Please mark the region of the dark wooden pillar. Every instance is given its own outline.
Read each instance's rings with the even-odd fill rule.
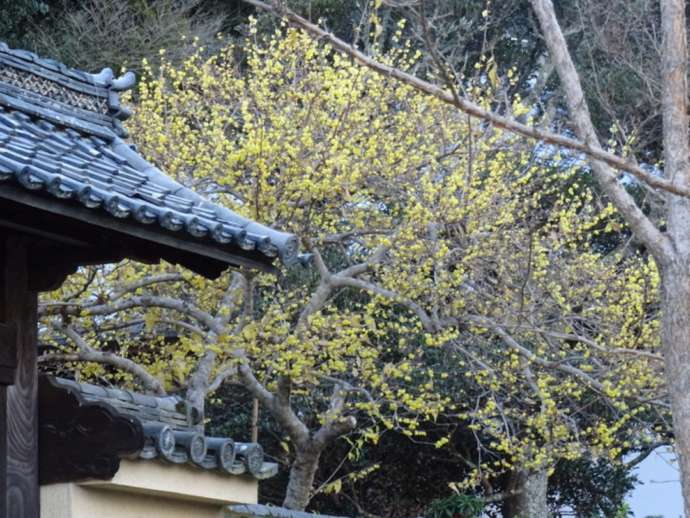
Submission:
[[[37,336],[37,293],[29,290],[29,272],[28,241],[20,235],[0,234],[0,453],[0,518],[39,518],[38,451],[38,428],[36,344]]]

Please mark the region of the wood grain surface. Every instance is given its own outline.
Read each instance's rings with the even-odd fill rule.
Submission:
[[[2,405],[0,431],[0,449],[4,450],[0,467],[6,491],[0,491],[4,501],[0,506],[0,518],[39,518],[38,445],[37,369],[36,361],[37,305],[37,294],[28,290],[29,281],[27,241],[20,236],[5,234],[0,237],[1,264],[0,269],[1,282],[0,319],[5,326],[14,327],[17,366],[13,384],[1,390],[6,393],[6,404]]]

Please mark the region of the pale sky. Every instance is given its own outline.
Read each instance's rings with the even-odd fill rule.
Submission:
[[[644,518],[650,516],[662,516],[666,518],[683,518],[683,509],[678,470],[674,462],[674,455],[666,450],[657,450],[638,466],[637,474],[641,482],[631,494],[628,500],[635,518]]]

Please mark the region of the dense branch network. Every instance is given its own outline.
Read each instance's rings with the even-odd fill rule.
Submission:
[[[297,14],[278,1],[267,3],[260,0],[244,0],[245,2],[265,11],[273,13],[286,19],[293,25],[330,44],[340,52],[350,57],[358,63],[386,76],[396,79],[461,110],[469,115],[488,122],[495,126],[526,137],[582,153],[593,159],[607,164],[614,169],[628,173],[651,187],[682,196],[690,197],[690,188],[671,181],[645,169],[632,161],[602,149],[597,139],[588,138],[582,142],[544,129],[523,124],[518,121],[487,110],[469,100],[458,95],[455,90],[449,91],[402,70],[378,61],[360,51],[352,44],[347,43],[331,33]]]

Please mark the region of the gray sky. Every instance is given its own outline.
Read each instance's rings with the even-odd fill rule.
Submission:
[[[683,518],[683,509],[678,470],[675,465],[673,453],[663,450],[657,450],[638,466],[637,474],[642,484],[638,485],[628,499],[635,518],[644,518],[651,515],[662,516],[666,518]]]

